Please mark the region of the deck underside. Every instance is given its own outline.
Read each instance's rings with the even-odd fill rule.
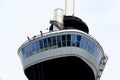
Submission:
[[[46,61],[45,61],[41,63],[36,64],[30,67],[25,70],[25,73],[29,80],[95,80],[94,74],[92,70],[84,61],[79,58],[75,57],[61,57],[63,58],[58,58]]]

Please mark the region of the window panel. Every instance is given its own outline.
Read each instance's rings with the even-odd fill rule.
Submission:
[[[77,35],[77,41],[79,41],[80,43],[81,37],[80,35],[79,35]]]
[[[23,46],[22,51],[22,53],[23,59],[27,59],[26,58],[25,48]]]
[[[53,36],[52,38],[53,46],[56,45],[56,36]]]
[[[100,50],[98,46],[97,45],[96,57],[97,58],[100,52]]]
[[[36,41],[36,51],[37,53],[41,50],[40,49],[39,41]]]
[[[94,49],[94,44],[91,40],[90,42],[89,46],[90,44],[90,48],[89,53],[90,51],[91,55]]]
[[[25,50],[24,47],[21,49],[23,54],[25,54]]]
[[[44,47],[42,51],[44,51],[48,49],[48,42],[46,38],[44,39],[43,40],[44,45],[43,43]]]
[[[85,38],[84,49],[87,50],[91,47],[88,47],[89,39]]]
[[[62,47],[66,47],[66,42],[64,42],[66,41],[62,42]]]
[[[67,46],[71,46],[71,35],[69,33],[67,36]]]
[[[27,57],[28,57],[32,55],[32,46],[30,44],[24,47],[25,51],[26,58]]]
[[[46,39],[48,39],[48,43],[52,43],[51,38],[50,36],[49,38]]]
[[[72,34],[71,37],[72,46],[76,46],[77,40],[77,36],[74,34]]]
[[[47,39],[43,39],[44,47],[48,46],[47,45]]]
[[[81,36],[79,35],[77,35],[77,42],[76,46],[79,47],[80,47]]]
[[[32,45],[32,53],[35,53],[36,49],[36,43],[34,42],[30,45]]]
[[[40,49],[43,49],[43,40],[39,40]]]
[[[61,36],[57,36],[57,41],[58,47],[61,47]]]
[[[86,49],[89,53],[91,49],[91,41],[88,39],[87,38],[86,45]]]
[[[57,42],[61,42],[61,36],[57,36]]]
[[[48,42],[48,46],[51,47],[52,45],[52,41],[50,36],[48,39],[47,37]]]
[[[67,36],[67,41],[71,41],[71,35],[69,33]]]
[[[97,56],[98,48],[94,43],[94,46],[92,54],[96,57]]]
[[[39,43],[40,42],[36,41],[32,43],[32,53],[34,54],[38,53],[40,49]]]
[[[66,41],[66,36],[64,35],[62,35],[62,41]]]
[[[62,47],[66,47],[66,36],[64,35],[62,35]]]
[[[80,47],[80,41],[79,43],[77,40],[76,47]]]
[[[27,54],[24,53],[23,56],[24,61],[27,57]]]
[[[32,45],[30,44],[29,43],[28,48],[29,52],[28,55],[31,56],[32,54]]]
[[[80,46],[82,49],[86,49],[87,45],[87,37],[86,39],[83,35],[81,38]]]

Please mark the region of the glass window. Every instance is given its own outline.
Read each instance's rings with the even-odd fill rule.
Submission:
[[[47,50],[48,48],[47,49],[48,43],[47,39],[43,39],[44,46],[44,50]]]
[[[40,48],[39,41],[36,41],[36,51],[39,52],[40,50]]]
[[[100,51],[97,57],[97,61],[100,62],[102,57],[102,52]]]
[[[39,46],[39,42],[37,41],[36,41],[32,43],[32,50],[33,54],[38,53],[40,48]]]
[[[82,49],[86,49],[87,45],[87,40],[88,42],[87,37],[86,39],[83,35],[81,38],[80,46]]]
[[[25,53],[25,48],[22,48],[22,51],[23,59],[26,59],[27,58],[26,54],[28,53]]]
[[[84,49],[87,50],[88,50],[89,46],[88,48],[89,39],[87,38],[85,38]]]
[[[24,47],[21,49],[23,54],[25,53],[25,51]]]
[[[90,48],[88,51],[89,52],[92,54],[94,48],[94,44],[91,40],[88,45]]]
[[[45,48],[47,48],[47,39],[43,39],[44,47]]]
[[[79,41],[80,43],[81,37],[80,35],[79,35],[77,35],[77,41]]]
[[[80,43],[81,37],[80,35],[77,35],[77,40],[76,47],[80,47]]]
[[[70,41],[71,39],[71,35],[69,34],[67,34],[67,41]]]
[[[32,44],[32,52],[34,53],[36,50],[36,43],[34,41]]]
[[[91,46],[91,41],[88,39],[87,39],[85,48],[86,50],[86,51],[90,52]]]
[[[67,46],[71,46],[71,35],[69,33],[67,36]]]
[[[77,35],[73,34],[72,33],[71,38],[72,46],[76,46],[77,40]]]
[[[92,51],[93,56],[97,57],[98,52],[99,50],[97,46],[97,45],[94,44],[93,53]]]
[[[62,35],[62,47],[66,47],[66,36],[64,35]]]
[[[22,60],[24,60],[23,53],[22,52],[22,48],[18,53]]]
[[[48,49],[48,48],[51,49],[62,47],[70,46],[79,47],[87,51],[97,58],[98,61],[100,61],[101,57],[99,57],[101,54],[102,56],[102,54],[99,47],[91,40],[83,36],[78,35],[74,34],[66,34],[68,35],[64,35],[54,36],[43,39],[33,42],[32,43],[27,45],[21,49],[22,53],[21,51],[21,57],[22,59],[26,59],[28,57],[41,51],[44,51]]]
[[[48,46],[51,47],[52,45],[52,41],[50,36],[48,39],[47,37],[48,41]]]
[[[55,46],[56,44],[56,36],[53,36],[52,39],[53,44],[51,45]]]
[[[61,36],[57,36],[57,41],[58,47],[61,47]]]
[[[66,36],[64,35],[62,35],[62,41],[66,41]]]
[[[39,41],[40,47],[40,49],[43,48],[43,40],[41,40]]]
[[[24,47],[25,52],[25,56],[28,57],[32,55],[32,46],[30,44]]]
[[[27,56],[24,52],[23,54],[23,58],[24,60],[28,57]]]
[[[96,55],[96,59],[97,58],[100,52],[101,52],[99,47],[97,45],[97,49],[95,57]]]

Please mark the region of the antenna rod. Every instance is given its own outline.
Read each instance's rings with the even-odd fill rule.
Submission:
[[[68,16],[73,16],[74,14],[74,8],[75,0],[65,0],[65,15]]]

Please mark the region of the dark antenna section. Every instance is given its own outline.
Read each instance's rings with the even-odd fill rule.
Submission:
[[[79,18],[74,16],[74,11],[75,5],[74,7],[75,3],[75,0],[64,0],[66,1],[65,4],[65,10],[64,23],[64,29],[77,29],[87,33],[89,33],[89,30],[85,22],[84,22]]]
[[[79,18],[75,16],[74,15],[74,10],[75,0],[65,0],[65,16],[63,13],[63,9],[62,11],[58,10],[56,10],[57,15],[56,13],[55,16],[55,20],[51,21],[50,20],[51,25],[49,29],[51,31],[61,30],[66,29],[76,29],[82,31],[86,33],[89,33],[89,29],[86,23],[84,22]]]
[[[83,22],[80,18],[73,16],[64,16],[64,29],[77,29],[84,32],[89,33],[89,30],[85,22]]]

